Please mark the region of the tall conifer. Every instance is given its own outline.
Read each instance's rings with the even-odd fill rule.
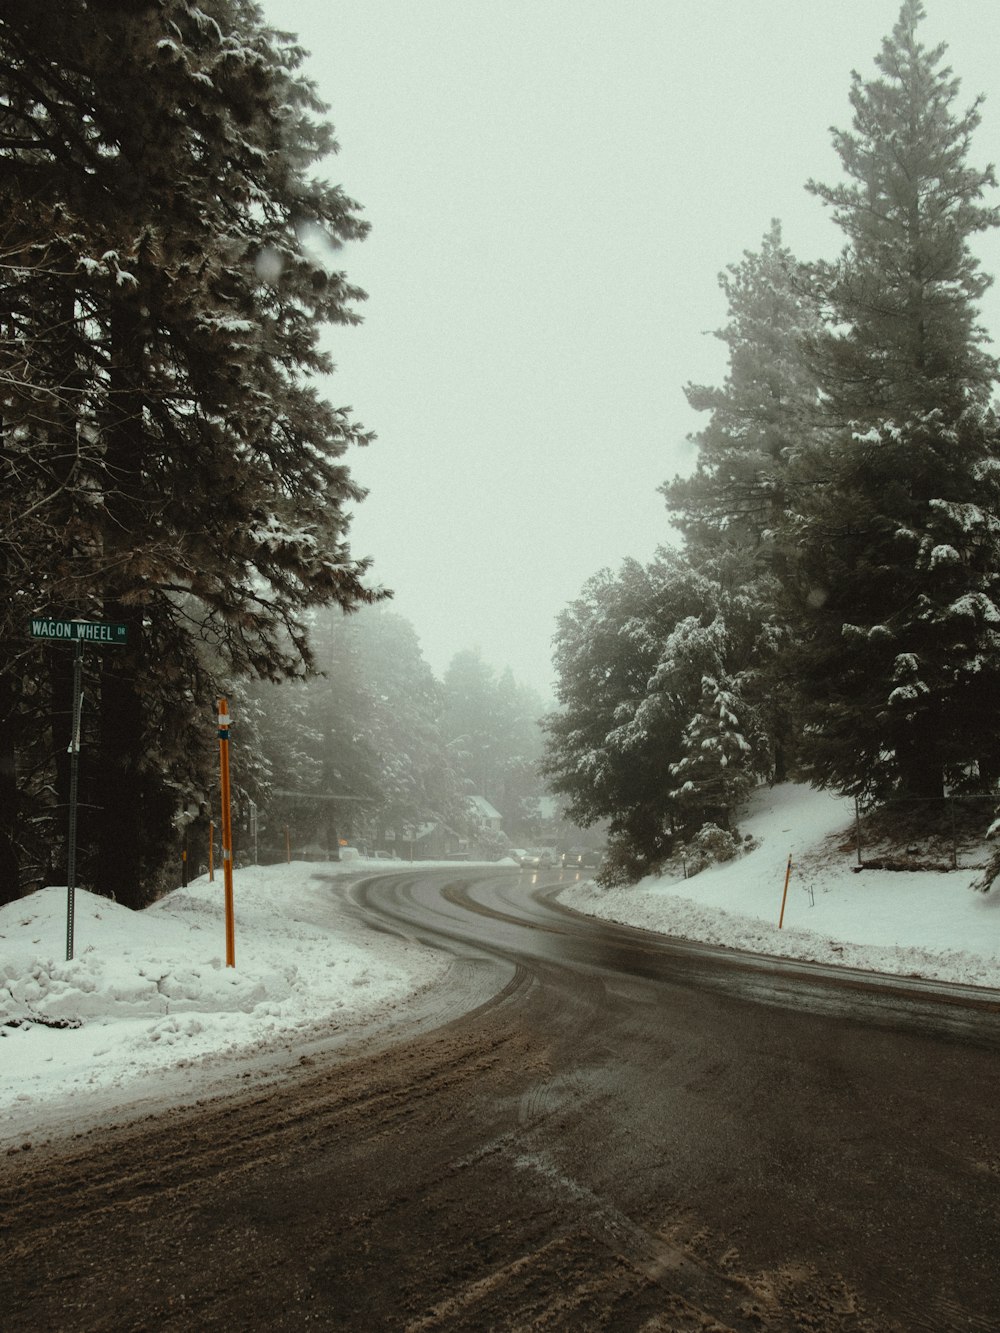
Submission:
[[[996,365],[985,349],[976,304],[989,282],[969,249],[973,235],[1000,222],[1000,212],[981,201],[994,182],[992,168],[976,169],[967,163],[971,137],[979,121],[978,101],[962,113],[955,108],[960,85],[942,61],[945,48],[925,49],[916,35],[924,13],[919,0],[905,0],[898,21],[876,59],[877,78],[852,80],[853,129],[833,136],[847,179],[836,186],[810,184],[848,237],[840,260],[814,270],[825,300],[827,327],[815,341],[813,364],[823,395],[823,421],[808,448],[798,451],[789,484],[796,511],[788,526],[788,548],[797,554],[783,578],[797,646],[791,662],[801,684],[811,771],[817,781],[849,791],[937,796],[947,779],[994,776],[1000,759],[1000,726],[987,702],[1000,692],[1000,469],[997,424],[988,406]]]
[[[819,331],[819,310],[803,270],[783,241],[780,223],[775,219],[756,252],[745,252],[740,262],[727,267],[718,280],[727,298],[727,322],[715,335],[727,346],[727,373],[722,387],[688,384],[684,392],[693,409],[710,414],[706,425],[692,438],[697,450],[696,466],[690,476],[676,478],[662,487],[674,523],[692,549],[740,551],[750,576],[770,568],[786,505],[787,466],[815,419],[818,394],[815,375],[806,358],[806,342]]]
[[[101,662],[101,789],[94,798],[105,809],[98,886],[127,902],[142,894],[141,847],[162,851],[177,790],[198,781],[195,746],[176,743],[211,706],[218,675],[235,671],[277,678],[302,669],[309,656],[303,614],[312,604],[335,603],[347,609],[372,597],[346,542],[347,507],[362,497],[341,460],[347,447],[371,439],[350,414],[321,400],[310,378],[332,368],[318,341],[323,323],[354,323],[360,293],[339,269],[338,248],[367,231],[354,202],[314,173],[336,145],[313,87],[298,73],[303,53],[291,40],[268,30],[251,0],[60,0],[12,1],[1,16],[0,182],[17,300],[8,329],[4,413],[6,440],[29,434],[43,459],[68,460],[66,476],[37,476],[9,467],[31,521],[52,535],[31,592],[31,611],[108,616],[130,624],[130,648]],[[17,387],[18,349],[57,308],[69,359],[35,362],[28,394]]]

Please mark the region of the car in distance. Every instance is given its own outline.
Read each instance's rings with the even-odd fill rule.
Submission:
[[[528,849],[522,857],[520,863],[524,868],[552,868],[560,865],[560,859],[557,853],[552,848]]]

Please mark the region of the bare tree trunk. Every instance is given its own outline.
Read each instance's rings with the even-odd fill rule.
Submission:
[[[97,777],[100,800],[97,890],[130,907],[140,907],[147,901],[142,884],[143,709],[137,680],[142,660],[142,611],[124,601],[135,575],[127,570],[118,573],[105,593],[104,617],[128,625],[128,647],[103,650],[100,663],[101,679],[100,761]],[[143,457],[142,371],[143,343],[139,299],[122,295],[114,303],[111,320],[112,340],[109,425],[107,433],[105,511],[108,518],[105,557],[117,550],[123,559],[114,563],[124,567],[144,535],[140,529]]]
[[[0,905],[15,901],[20,895],[20,867],[18,831],[20,813],[17,784],[16,753],[18,693],[13,675],[9,672],[0,672]]]
[[[903,793],[910,796],[924,798],[944,798],[944,767],[934,735],[927,734],[923,739],[911,738],[896,745],[896,757]]]
[[[135,909],[147,902],[142,883],[142,792],[144,780],[142,769],[143,718],[142,701],[136,685],[136,669],[141,659],[142,615],[115,602],[107,602],[104,611],[106,619],[128,624],[128,648],[105,649],[101,664],[100,760],[97,782],[100,795],[97,891]]]

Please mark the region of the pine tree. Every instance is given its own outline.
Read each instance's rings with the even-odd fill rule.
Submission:
[[[819,331],[819,310],[803,270],[783,243],[780,223],[774,220],[758,252],[748,252],[718,278],[728,302],[728,323],[715,334],[728,348],[728,369],[722,388],[689,384],[684,391],[693,409],[711,414],[707,425],[692,438],[698,452],[695,470],[689,477],[677,477],[662,487],[673,523],[692,548],[740,550],[749,568],[763,573],[774,559],[775,539],[785,513],[788,461],[815,420],[818,395],[815,375],[807,362],[806,347]]]
[[[540,723],[545,709],[541,697],[532,689],[519,683],[509,667],[500,672],[496,687],[496,707],[499,747],[502,758],[502,809],[504,829],[513,841],[520,845],[536,841],[540,814],[540,801],[545,793],[539,769],[544,747]]]
[[[814,365],[825,396],[830,420],[863,429],[890,421],[898,424],[936,410],[952,423],[969,403],[983,403],[995,376],[995,360],[985,350],[976,303],[992,282],[969,250],[969,237],[999,225],[1000,209],[981,203],[984,193],[996,184],[992,167],[974,169],[967,160],[971,140],[980,122],[980,97],[962,113],[954,110],[961,83],[943,62],[946,45],[927,50],[916,35],[926,12],[920,0],[904,0],[897,23],[874,60],[880,76],[866,82],[854,71],[850,91],[853,131],[833,131],[833,141],[848,180],[831,187],[812,181],[808,188],[828,206],[848,241],[837,263],[814,266],[825,299],[827,324]]]
[[[752,658],[740,670],[740,683],[727,682],[754,712],[757,735],[753,751],[759,767],[761,737],[766,734],[771,755],[769,777],[783,782],[797,755],[796,729],[780,650],[788,635],[783,612],[779,606],[780,579],[795,556],[787,521],[795,500],[789,495],[790,469],[815,429],[819,405],[817,381],[807,351],[820,331],[819,310],[810,278],[782,241],[780,223],[773,221],[757,252],[745,252],[740,262],[729,266],[719,280],[728,302],[728,321],[715,335],[728,347],[727,373],[721,388],[689,384],[685,390],[691,406],[710,415],[707,424],[692,439],[698,450],[695,471],[662,486],[674,526],[684,535],[689,560],[725,592],[728,618],[739,642],[755,644]]]
[[[941,796],[944,781],[966,782],[978,776],[987,789],[1000,771],[1000,741],[990,701],[1000,687],[1000,478],[996,455],[1000,438],[992,411],[967,409],[949,431],[936,413],[900,428],[890,424],[857,437],[836,458],[841,465],[834,482],[818,476],[808,512],[798,524],[802,539],[795,584],[789,583],[796,635],[788,657],[803,697],[807,751],[813,776],[822,784],[865,795]]]
[[[344,623],[355,639],[370,702],[374,746],[379,759],[377,821],[379,830],[397,831],[405,824],[440,821],[459,828],[465,816],[465,794],[454,756],[448,746],[444,726],[445,692],[424,659],[414,627],[404,618],[382,607],[366,608]]]
[[[49,471],[26,474],[10,447],[4,457],[29,517],[57,533],[32,584],[31,610],[119,618],[131,627],[128,651],[101,661],[101,888],[128,902],[141,890],[140,848],[168,838],[170,786],[153,722],[158,710],[194,741],[195,716],[210,702],[223,671],[280,678],[309,662],[304,616],[310,605],[333,603],[348,608],[373,597],[346,543],[346,504],[362,498],[341,460],[346,448],[372,438],[350,416],[319,399],[310,377],[331,368],[317,341],[322,323],[354,323],[360,293],[330,261],[339,246],[367,231],[354,202],[312,173],[335,144],[313,87],[298,73],[302,50],[264,27],[259,9],[247,0],[214,0],[199,7],[182,0],[70,0],[8,5],[0,21],[0,52],[4,59],[0,186],[9,221],[5,243],[18,275],[2,369],[5,441],[26,431]],[[55,351],[33,365],[30,392],[17,392],[19,357],[47,324],[63,331]]]
[[[459,829],[465,816],[464,788],[454,752],[446,741],[442,720],[444,691],[424,659],[413,627],[403,618],[378,606],[345,617],[335,612],[317,613],[310,637],[316,667],[307,679],[277,683],[261,682],[247,690],[247,703],[256,717],[258,786],[253,793],[272,831],[290,825],[297,844],[316,842],[332,848],[341,833],[379,845],[406,826],[441,820]]]
[[[544,791],[538,767],[542,757],[543,740],[539,725],[543,709],[540,696],[518,682],[509,667],[497,674],[477,648],[458,652],[450,662],[443,681],[442,728],[448,750],[464,783],[466,795],[482,795],[502,814],[504,830],[513,838],[533,836],[539,820],[538,802]]]
[[[673,551],[661,550],[647,566],[628,558],[616,573],[605,569],[588,581],[580,597],[559,615],[554,643],[559,711],[545,719],[546,751],[542,769],[552,791],[565,799],[567,816],[582,828],[607,819],[613,852],[609,876],[635,880],[670,854],[677,831],[671,765],[683,757],[684,732],[698,702],[703,674],[721,668],[726,630],[719,616],[718,587]]]
[[[753,747],[743,734],[747,710],[733,690],[725,688],[714,676],[704,676],[698,709],[684,730],[682,757],[671,766],[671,774],[677,785],[671,796],[682,811],[689,812],[695,824],[711,822],[725,829],[729,827],[734,807],[746,797],[755,784],[757,775],[752,766]]]
[[[959,83],[942,63],[944,46],[927,51],[916,36],[924,10],[917,0],[907,0],[877,59],[878,78],[852,81],[853,131],[833,135],[848,181],[833,187],[812,184],[848,237],[840,262],[815,268],[827,307],[827,328],[815,343],[814,367],[823,392],[824,426],[796,456],[789,484],[796,508],[785,543],[797,556],[782,573],[797,647],[790,662],[800,681],[812,775],[820,783],[852,792],[940,795],[944,783],[977,772],[990,779],[1000,765],[1000,729],[985,702],[1000,689],[1000,570],[997,423],[988,405],[995,364],[984,348],[975,303],[988,284],[968,246],[971,236],[1000,222],[998,211],[979,202],[994,181],[991,169],[975,170],[967,162],[970,138],[979,122],[978,102],[961,115],[953,109]]]

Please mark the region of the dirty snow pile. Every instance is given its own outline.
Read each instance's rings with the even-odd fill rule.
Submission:
[[[367,929],[352,905],[350,886],[364,862],[342,866],[306,863],[241,869],[236,873],[235,968],[225,967],[224,889],[221,873],[177,890],[144,911],[136,912],[83,890],[75,893],[73,960],[66,962],[67,898],[66,888],[47,888],[0,909],[0,1126],[42,1102],[87,1092],[88,1098],[147,1080],[150,1088],[164,1071],[193,1077],[204,1057],[241,1056],[385,1015],[416,991],[440,981],[448,960],[420,946]]]
[[[757,847],[737,859],[710,868],[688,879],[650,878],[633,887],[603,889],[587,882],[568,887],[559,899],[573,909],[649,930],[738,949],[888,973],[1000,988],[1000,886],[985,894],[969,888],[979,872],[969,868],[950,872],[866,870],[854,874],[852,854],[844,848],[854,820],[853,801],[791,783],[757,792],[739,823],[739,833],[751,835]],[[789,856],[793,857],[782,929],[779,924]]]

